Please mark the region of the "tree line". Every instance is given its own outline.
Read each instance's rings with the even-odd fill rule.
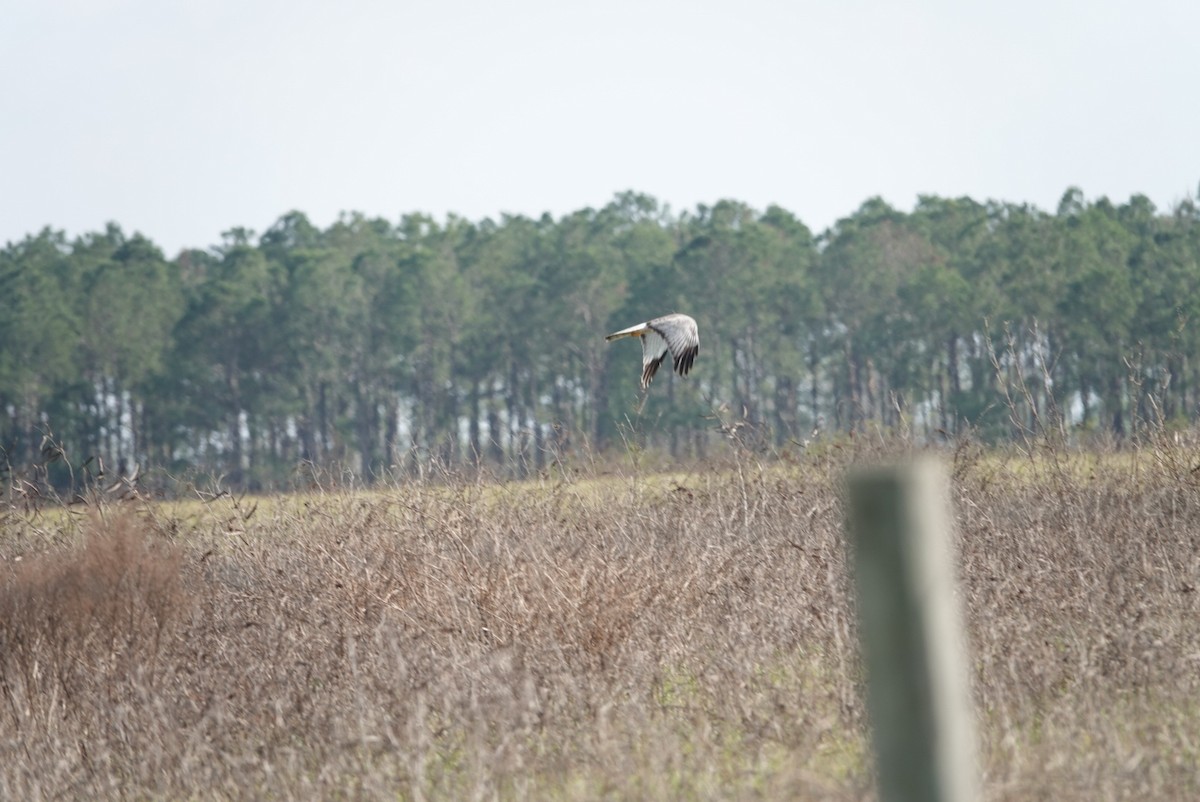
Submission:
[[[395,222],[348,213],[322,231],[299,212],[287,213],[261,235],[234,228],[214,248],[185,250],[172,259],[142,234],[127,235],[116,225],[72,239],[49,228],[3,248],[0,264],[0,459],[11,476],[44,475],[60,485],[103,463],[109,473],[154,469],[155,475],[220,474],[234,487],[284,487],[300,468],[351,471],[362,480],[430,465],[485,465],[521,474],[585,451],[593,454],[630,441],[680,457],[704,457],[726,437],[766,450],[804,441],[812,432],[841,433],[881,427],[949,437],[967,428],[998,440],[1053,425],[1067,438],[1094,431],[1127,438],[1145,423],[1186,426],[1200,404],[1200,209],[1190,197],[1163,212],[1142,195],[1118,205],[1071,188],[1053,214],[1025,204],[925,196],[907,213],[875,198],[818,236],[783,207],[758,210],[731,199],[676,214],[651,196],[630,192],[560,218],[513,216],[477,221],[410,214]],[[659,376],[645,398],[639,394],[640,351],[632,340],[606,345],[603,334],[669,311],[688,311],[701,325],[701,353],[689,378]]]

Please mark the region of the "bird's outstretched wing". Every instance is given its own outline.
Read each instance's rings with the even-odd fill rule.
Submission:
[[[608,335],[607,341],[624,336],[636,336],[641,338],[643,350],[643,366],[641,385],[643,389],[647,388],[668,352],[672,357],[674,370],[682,376],[689,372],[699,349],[698,329],[695,320],[687,315],[674,313]]]
[[[641,378],[641,386],[643,390],[647,388],[661,363],[669,351],[669,346],[668,342],[661,333],[649,326],[641,337],[643,354],[643,368]]]

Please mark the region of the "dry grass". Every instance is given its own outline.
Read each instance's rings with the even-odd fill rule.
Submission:
[[[97,508],[87,517],[9,515],[0,537],[0,798],[773,799],[864,799],[873,795],[838,485],[847,461],[871,456],[846,449],[783,470],[736,462],[662,483],[618,476],[532,486],[404,485],[374,494],[325,493],[254,508],[224,498],[185,516],[138,504]],[[1061,459],[1007,461],[962,450],[954,457],[962,585],[972,644],[989,799],[1195,798],[1200,792],[1200,629],[1195,588],[1200,585],[1200,493],[1187,454],[1178,449],[1066,470]]]

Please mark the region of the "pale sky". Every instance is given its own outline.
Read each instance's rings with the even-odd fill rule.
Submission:
[[[287,211],[297,209],[325,228],[344,210],[396,220],[404,213],[455,214],[477,221],[504,213],[557,216],[606,203],[627,188],[652,195],[677,212],[730,197],[760,209],[779,203],[819,233],[876,194],[907,211],[921,194],[1028,202],[1052,212],[1068,186],[1121,202],[1140,192],[1164,210],[1200,189],[1200,1],[1176,0],[842,2],[594,0],[443,1],[89,0],[0,1],[0,245],[51,226],[75,236],[117,221],[128,234],[140,230],[173,257],[181,248],[217,246],[222,231],[238,225],[262,232]]]

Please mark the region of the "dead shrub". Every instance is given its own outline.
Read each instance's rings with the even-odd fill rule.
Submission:
[[[177,619],[186,600],[181,574],[182,550],[151,534],[146,523],[131,511],[104,516],[93,510],[78,544],[56,551],[28,556],[6,563],[11,567],[0,588],[0,685],[14,703],[18,698],[27,716],[48,712],[46,705],[57,705],[65,712],[99,694],[108,699],[117,698],[117,686],[135,682],[153,685],[166,631]]]

